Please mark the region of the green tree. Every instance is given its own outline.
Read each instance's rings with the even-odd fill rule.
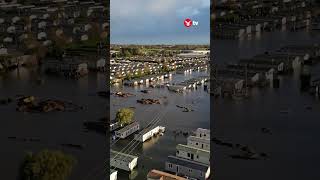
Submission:
[[[134,111],[132,109],[128,108],[121,108],[123,109],[119,109],[116,115],[116,120],[122,125],[130,124],[132,122],[134,114]]]
[[[21,168],[20,177],[21,175],[21,180],[65,180],[68,178],[72,171],[74,165],[75,165],[76,161],[72,156],[64,154],[63,152],[57,151],[53,151],[45,150],[36,154],[28,153],[25,158],[22,164]]]

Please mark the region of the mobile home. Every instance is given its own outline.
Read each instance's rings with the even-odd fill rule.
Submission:
[[[189,136],[187,139],[187,145],[193,147],[205,150],[210,151],[210,139],[201,138],[196,136]]]
[[[210,174],[210,166],[209,166],[205,164],[193,161],[178,157],[172,156],[168,156],[168,158],[165,164],[165,170],[171,172],[180,176],[185,176],[191,178],[195,178],[199,180],[205,180],[209,178]]]
[[[139,157],[128,154],[123,153],[111,150],[110,153],[110,166],[113,167],[127,171],[131,171],[137,166],[137,162],[138,158]]]
[[[197,128],[195,132],[195,133],[197,137],[210,139],[210,130],[209,129]]]
[[[195,161],[195,162],[199,162],[205,164],[210,165],[210,151],[204,150],[196,147],[180,144],[179,143],[176,147],[176,156],[179,157]]]
[[[137,141],[144,142],[149,139],[153,137],[156,133],[157,134],[161,132],[164,132],[165,128],[166,127],[159,126],[155,126],[157,127],[152,127],[146,128],[138,134],[135,134],[134,140],[135,139]]]
[[[136,121],[132,123],[119,130],[115,131],[116,138],[117,137],[123,139],[127,137],[135,132],[139,130],[140,126],[138,122]]]

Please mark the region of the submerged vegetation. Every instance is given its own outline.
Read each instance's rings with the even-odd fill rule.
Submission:
[[[22,180],[66,180],[70,175],[72,171],[73,167],[76,163],[76,160],[71,156],[64,153],[60,151],[53,151],[45,150],[36,154],[30,153],[27,154],[22,164],[21,169],[20,175]]]

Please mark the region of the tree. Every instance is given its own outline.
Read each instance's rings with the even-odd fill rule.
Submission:
[[[132,109],[128,108],[121,108],[123,109],[119,109],[116,115],[116,120],[122,125],[130,124],[132,122],[134,114],[134,111]]]
[[[76,161],[72,156],[64,154],[63,152],[57,151],[53,151],[45,150],[36,154],[28,153],[25,158],[22,164],[21,168],[20,177],[21,175],[21,180],[65,180],[68,178],[72,171],[72,169]]]

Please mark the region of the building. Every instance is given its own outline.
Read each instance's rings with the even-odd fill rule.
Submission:
[[[205,150],[210,151],[210,139],[201,138],[196,136],[189,136],[187,139],[187,145],[193,147]]]
[[[137,162],[138,158],[137,156],[129,155],[131,154],[126,154],[119,152],[111,150],[110,153],[110,166],[113,167],[127,171],[131,171],[137,166]]]
[[[110,172],[110,180],[117,180],[117,173],[118,171],[111,169]]]
[[[135,132],[139,130],[140,126],[138,122],[136,121],[132,123],[119,130],[115,131],[116,138],[117,137],[123,139],[127,137]]]
[[[188,88],[186,86],[180,85],[171,85],[169,86],[168,87],[169,92],[170,91],[177,92],[183,92]]]
[[[118,122],[110,122],[110,130],[111,132],[121,127],[120,123]]]
[[[135,134],[134,140],[135,139],[137,141],[144,142],[149,139],[151,138],[155,135],[159,133],[164,132],[165,128],[166,127],[158,126],[154,127],[150,126],[152,127],[146,128],[138,134]]]
[[[210,130],[209,129],[197,128],[195,132],[196,136],[201,138],[210,139]]]
[[[45,60],[44,67],[45,71],[48,72],[60,74],[65,75],[63,76],[78,77],[83,76],[88,74],[88,70],[87,63],[86,63],[79,61],[65,60],[61,61],[57,60],[47,60],[46,62]]]
[[[188,180],[185,178],[174,175],[172,175],[172,174],[157,170],[154,169],[150,171],[149,172],[147,176],[147,180]]]
[[[205,164],[210,165],[210,151],[206,150],[191,146],[179,144],[176,147],[176,156],[179,157],[191,160],[197,162],[199,162]]]
[[[210,166],[209,166],[205,164],[189,160],[179,157],[172,156],[168,156],[168,158],[165,164],[165,170],[171,172],[180,176],[185,176],[189,178],[195,178],[199,180],[205,180],[209,178],[210,174]]]

